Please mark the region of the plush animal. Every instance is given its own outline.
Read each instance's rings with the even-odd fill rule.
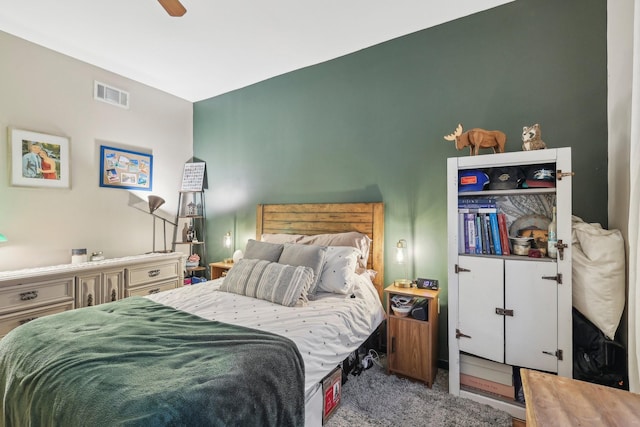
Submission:
[[[506,141],[506,136],[503,132],[494,130],[492,131],[476,128],[471,129],[463,133],[463,129],[461,124],[458,125],[454,133],[444,136],[444,139],[448,141],[454,141],[458,151],[468,146],[470,150],[470,155],[479,155],[479,148],[492,148],[494,153],[504,153],[504,148]]]
[[[541,139],[541,130],[539,124],[534,124],[533,126],[527,127],[528,126],[523,127],[522,138],[523,143],[522,148],[523,151],[546,149],[546,145]]]

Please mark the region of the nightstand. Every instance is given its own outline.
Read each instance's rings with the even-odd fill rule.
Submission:
[[[209,263],[210,273],[210,281],[221,277],[225,277],[229,269],[233,267],[233,262],[230,263],[220,262]]]
[[[383,290],[387,295],[387,349],[388,355],[387,372],[423,381],[427,386],[431,387],[437,371],[438,313],[438,300],[439,290],[435,290],[412,288],[402,288],[391,284]],[[411,312],[405,317],[397,316],[391,308],[391,298],[396,295],[412,297],[416,300],[425,300],[424,321],[412,317]]]

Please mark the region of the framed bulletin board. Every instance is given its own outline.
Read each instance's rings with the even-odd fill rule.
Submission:
[[[106,187],[152,191],[153,155],[112,147],[104,146],[100,146],[100,187]]]
[[[203,186],[206,166],[206,162],[196,162],[192,163],[185,163],[183,173],[182,183],[181,187],[181,191],[203,191]]]

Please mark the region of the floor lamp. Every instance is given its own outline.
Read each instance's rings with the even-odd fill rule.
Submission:
[[[156,251],[155,245],[156,235],[156,219],[157,215],[155,213],[156,210],[165,203],[164,199],[158,196],[152,195],[148,197],[149,212],[153,217],[153,252],[169,252],[166,247],[166,222],[169,222],[165,218],[161,217],[159,218],[163,220],[164,251]],[[173,223],[169,221],[173,225],[177,225]]]

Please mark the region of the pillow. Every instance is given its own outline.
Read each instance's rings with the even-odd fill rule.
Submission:
[[[343,232],[345,233],[325,234],[321,234],[302,237],[297,243],[302,244],[308,244],[326,246],[347,246],[354,247],[360,250],[362,255],[358,262],[361,268],[366,268],[370,250],[371,238],[365,234],[358,232]]]
[[[249,238],[244,254],[244,258],[253,259],[259,259],[273,262],[277,262],[284,248],[283,244],[279,244],[257,241]]]
[[[331,246],[327,248],[324,266],[317,287],[317,291],[321,291],[342,294],[348,294],[352,292],[355,278],[358,260],[361,256],[360,250],[352,247]]]
[[[243,258],[230,270],[218,290],[243,295],[268,301],[290,307],[294,306],[299,300],[306,303],[308,290],[314,278],[313,270],[309,267],[303,266],[296,267],[257,259],[247,259]]]
[[[302,245],[286,243],[278,261],[281,264],[285,264],[295,266],[306,266],[312,268],[314,273],[314,280],[309,290],[309,294],[313,295],[316,291],[318,281],[322,272],[322,268],[324,264],[325,256],[327,248],[322,246],[308,245]]]
[[[267,233],[261,235],[261,241],[265,242],[281,244],[284,243],[295,243],[304,236],[299,234],[291,234],[277,233],[271,234]]]

